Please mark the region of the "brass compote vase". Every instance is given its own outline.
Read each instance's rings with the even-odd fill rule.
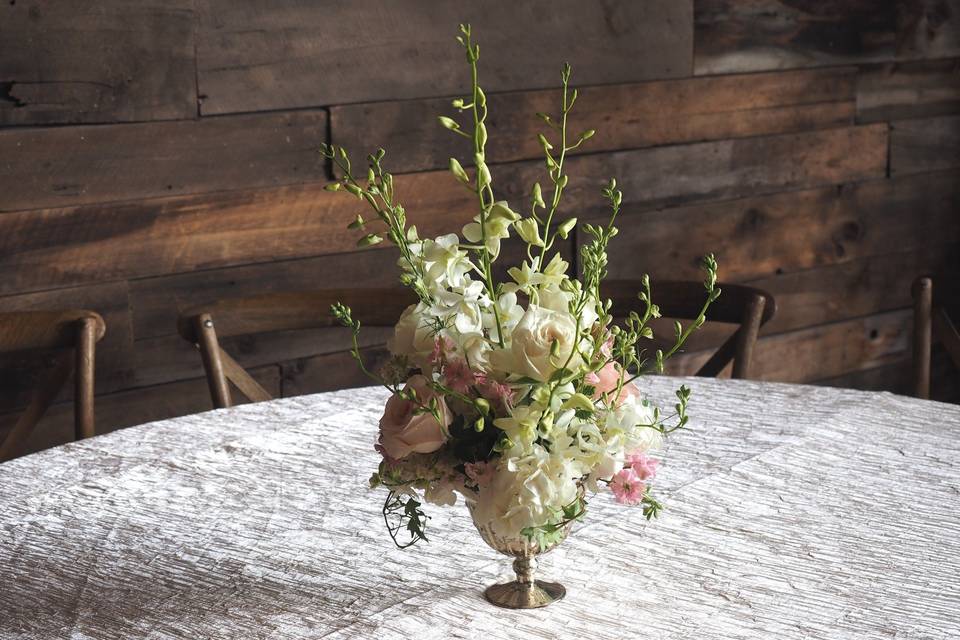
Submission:
[[[568,523],[563,529],[561,534],[549,546],[541,547],[539,543],[521,535],[508,538],[498,535],[488,523],[479,522],[477,514],[476,501],[466,500],[474,524],[484,542],[497,552],[514,558],[513,565],[517,580],[504,583],[494,584],[485,589],[484,596],[491,603],[500,607],[512,609],[526,609],[541,608],[562,599],[566,593],[565,587],[559,583],[536,580],[534,576],[538,564],[537,557],[550,551],[560,544],[568,535],[573,523]]]

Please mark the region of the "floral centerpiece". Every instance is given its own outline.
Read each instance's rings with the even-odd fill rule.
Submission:
[[[642,395],[633,382],[646,371],[663,371],[663,364],[703,322],[708,305],[718,297],[715,259],[706,257],[705,301],[700,316],[686,327],[677,322],[673,347],[646,358],[640,341],[654,337],[649,321],[659,315],[647,277],[637,294],[638,310],[617,324],[600,287],[606,272],[608,243],[616,236],[622,194],[613,178],[599,191],[612,212],[606,225],[581,225],[586,240],[581,249],[582,278],[574,278],[556,246],[577,227],[577,218],[560,218],[560,203],[569,178],[565,171],[566,155],[593,137],[592,129],[571,138],[567,125],[578,91],[569,87],[570,66],[562,70],[562,102],[558,115],[537,114],[548,130],[539,136],[549,183],[534,183],[524,212],[497,198],[486,158],[488,102],[478,82],[479,46],[472,42],[470,26],[461,24],[458,40],[465,52],[472,79],[472,93],[451,103],[467,122],[442,115],[439,123],[470,145],[472,173],[451,157],[451,176],[476,195],[477,214],[461,233],[421,239],[398,200],[392,175],[383,169],[384,150],[371,154],[365,175],[357,176],[343,147],[323,146],[322,153],[339,167],[341,178],[326,189],[342,190],[369,204],[376,216],[369,221],[358,215],[349,227],[363,232],[360,247],[388,240],[399,248],[400,281],[414,291],[419,301],[402,312],[389,346],[392,358],[379,373],[364,368],[356,338],[361,327],[344,304],[333,305],[333,314],[354,333],[353,355],[366,373],[390,390],[376,446],[383,458],[370,483],[388,490],[383,512],[391,538],[402,548],[428,538],[423,502],[452,506],[462,495],[484,540],[516,558],[518,581],[487,589],[488,600],[506,606],[541,606],[563,595],[561,586],[532,580],[532,557],[555,546],[586,513],[588,497],[609,489],[618,503],[638,506],[649,520],[662,508],[649,489],[659,463],[655,455],[665,436],[687,424],[688,387],[680,386],[673,412],[665,414]],[[512,232],[526,244],[526,258],[508,271],[509,282],[495,281],[492,266]]]

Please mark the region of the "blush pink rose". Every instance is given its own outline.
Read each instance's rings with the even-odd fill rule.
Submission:
[[[585,379],[587,383],[595,387],[593,398],[598,399],[604,394],[609,394],[615,390],[619,382],[622,369],[618,363],[614,362],[610,362],[597,372],[588,374]],[[625,383],[618,396],[612,400],[612,405],[618,405],[624,400],[629,397],[639,395],[639,392],[632,383]]]
[[[403,459],[412,453],[431,453],[437,450],[445,443],[447,430],[452,420],[452,415],[445,402],[429,387],[427,379],[421,375],[414,375],[407,381],[405,389],[414,389],[420,404],[426,406],[432,398],[436,397],[438,402],[440,422],[429,412],[416,413],[417,404],[403,399],[395,395],[390,397],[386,404],[384,413],[380,421],[379,450],[388,458],[395,460]]]

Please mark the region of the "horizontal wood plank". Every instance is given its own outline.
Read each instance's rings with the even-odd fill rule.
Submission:
[[[695,54],[694,69],[696,75],[743,72],[891,60],[895,57],[898,20],[897,3],[862,0],[849,0],[845,2],[824,2],[820,0],[755,0],[748,2],[733,0],[695,0]]]
[[[685,279],[700,278],[699,264],[704,254],[714,252],[720,264],[720,279],[740,281],[851,261],[859,258],[922,249],[938,244],[954,242],[960,237],[960,190],[957,186],[960,174],[952,171],[827,188],[807,190],[650,211],[626,206],[617,225],[621,232],[609,245],[610,278],[636,278],[648,271],[652,276]]]
[[[325,111],[301,111],[284,114],[246,115],[190,121],[114,125],[0,130],[0,212],[226,190],[239,187],[263,187],[323,180],[326,168],[316,149],[327,138]]]
[[[762,380],[801,383],[844,375],[859,370],[866,370],[901,360],[909,347],[912,312],[905,309],[773,335],[761,337],[754,351],[750,378]],[[687,353],[677,356],[670,361],[666,372],[673,374],[689,374],[696,371],[711,355],[710,351]]]
[[[203,114],[264,110],[451,95],[469,88],[469,69],[456,39],[458,22],[472,23],[475,42],[481,43],[481,84],[489,92],[559,86],[562,62],[572,63],[577,83],[602,84],[689,75],[692,52],[692,0],[651,0],[629,3],[585,3],[574,0],[537,0],[507,7],[494,0],[478,0],[468,3],[424,3],[412,0],[384,3],[371,0],[358,0],[348,3],[304,3],[297,0],[203,0],[197,3],[200,14],[198,41],[198,74]]]
[[[960,115],[897,121],[891,124],[890,157],[890,169],[893,176],[936,171],[960,167]]]
[[[960,59],[954,59],[875,65],[864,68],[858,76],[856,93],[857,111],[857,121],[862,123],[943,115],[960,112]]]
[[[319,184],[313,184],[102,205],[92,205],[2,214],[0,220],[0,263],[6,276],[0,283],[0,293],[11,293],[113,279],[142,277],[355,250],[359,234],[346,228],[347,223],[367,208],[346,194],[325,192]],[[425,237],[458,229],[472,217],[476,199],[446,174],[440,181],[434,174],[417,174],[397,179],[397,187],[413,221]]]
[[[587,129],[596,129],[596,135],[572,153],[610,151],[711,140],[811,130],[852,124],[855,70],[849,67],[823,70],[682,79],[633,84],[583,87],[571,115],[569,127],[574,136]],[[447,97],[336,106],[330,110],[332,140],[357,153],[373,151],[368,148],[373,143],[387,150],[391,171],[406,172],[446,168],[449,157],[456,157],[466,166],[473,164],[467,141],[439,126],[435,116],[448,115],[470,124],[452,108]],[[488,95],[489,129],[488,162],[504,162],[543,157],[537,133],[550,133],[535,113],[556,113],[562,100],[559,90],[542,90]]]
[[[888,391],[912,397],[914,390],[912,363],[912,357],[909,355],[890,364],[871,369],[853,372],[839,376],[816,381],[817,385],[851,388],[872,391]],[[960,371],[943,351],[934,348],[931,360],[931,388],[930,399],[934,401],[956,403],[960,402]]]
[[[0,125],[109,122],[191,118],[197,116],[193,1],[189,0],[148,0],[133,3],[120,0],[102,0],[94,3],[37,1],[10,1],[0,4]]]

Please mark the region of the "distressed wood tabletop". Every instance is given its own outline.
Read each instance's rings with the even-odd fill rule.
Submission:
[[[587,520],[555,551],[543,558],[541,573],[567,586],[568,598],[543,610],[521,612],[496,609],[482,600],[481,588],[509,574],[509,561],[483,545],[463,506],[430,509],[430,542],[401,552],[384,532],[380,511],[383,493],[364,486],[378,459],[372,444],[386,391],[373,388],[285,399],[147,424],[0,464],[0,639],[242,638],[705,638],[958,638],[960,630],[960,407],[877,393],[755,382],[690,379],[692,425],[673,439],[655,490],[667,507],[659,519],[647,524],[638,509],[618,506],[605,495],[592,499]],[[669,400],[678,379],[647,378],[642,386],[654,399]]]

